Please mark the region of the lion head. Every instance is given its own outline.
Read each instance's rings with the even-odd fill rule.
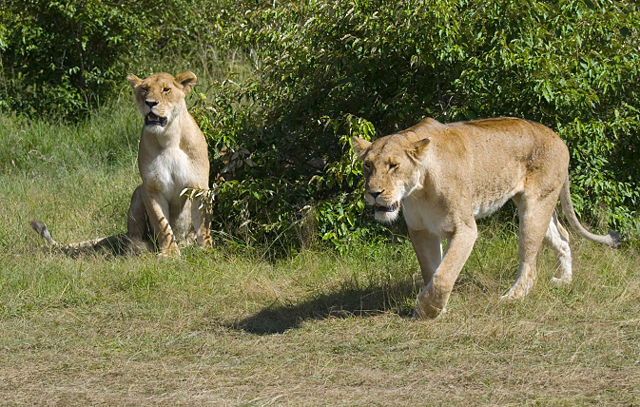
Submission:
[[[185,95],[189,93],[196,81],[196,75],[189,71],[178,74],[175,78],[167,73],[159,73],[153,74],[143,80],[132,74],[128,75],[127,80],[131,83],[138,108],[145,120],[145,130],[156,132],[162,132],[175,118],[179,117],[184,110],[186,110]]]
[[[365,200],[368,204],[373,206],[376,220],[385,223],[391,223],[397,218],[401,207],[402,200],[409,195],[422,184],[423,167],[422,162],[430,140],[429,138],[417,141],[405,134],[394,134],[378,139],[372,143],[357,137],[352,137],[352,144],[357,155],[363,162],[363,171],[365,178]]]

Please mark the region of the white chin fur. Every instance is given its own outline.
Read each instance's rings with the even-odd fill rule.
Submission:
[[[397,211],[389,212],[379,211],[375,211],[375,219],[379,222],[389,224],[393,222],[398,218],[399,210],[395,210]]]
[[[168,126],[168,122],[166,126],[162,126],[158,124],[145,124],[144,127],[145,131],[156,134],[160,134],[164,132],[167,128]]]

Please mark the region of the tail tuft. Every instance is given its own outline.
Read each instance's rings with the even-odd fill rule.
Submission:
[[[619,248],[621,245],[622,240],[619,232],[615,231],[609,231],[608,233],[608,237],[609,237],[611,241],[610,246],[614,248]]]
[[[44,223],[37,221],[31,221],[30,224],[33,229],[50,244],[55,245],[57,244],[53,239]]]

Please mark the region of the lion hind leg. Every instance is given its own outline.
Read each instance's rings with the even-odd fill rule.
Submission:
[[[571,282],[572,278],[572,264],[571,251],[569,243],[569,235],[565,228],[560,224],[557,218],[557,214],[554,212],[545,235],[545,240],[551,247],[555,251],[558,263],[555,275],[552,279],[552,282],[559,284],[566,284]]]
[[[142,198],[142,186],[140,185],[133,192],[127,216],[127,234],[131,240],[140,241],[150,240],[152,236],[148,219]]]
[[[534,285],[536,274],[536,259],[546,233],[549,227],[557,198],[557,194],[549,194],[542,201],[536,197],[515,196],[514,200],[518,208],[519,220],[519,265],[516,279],[513,285],[507,293],[500,298],[504,300],[509,300],[522,298],[526,296]]]
[[[204,249],[213,247],[213,242],[211,236],[211,217],[206,205],[201,198],[197,198],[192,202],[191,211],[191,216],[196,235],[198,245]]]

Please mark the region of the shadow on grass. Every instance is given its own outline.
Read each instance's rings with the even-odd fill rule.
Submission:
[[[250,316],[241,320],[228,324],[228,327],[259,335],[278,334],[297,327],[306,320],[322,320],[330,317],[345,318],[351,316],[369,316],[391,311],[408,318],[412,315],[413,309],[408,307],[409,299],[414,299],[419,289],[413,281],[409,279],[391,285],[354,288],[346,287],[337,292],[323,294],[296,304],[273,304]]]

